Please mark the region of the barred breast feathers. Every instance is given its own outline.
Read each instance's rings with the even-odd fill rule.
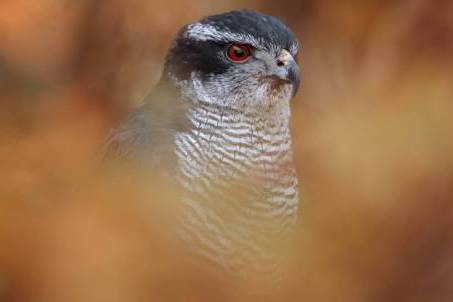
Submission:
[[[270,233],[277,234],[288,231],[295,222],[297,215],[298,198],[297,179],[293,164],[289,123],[289,105],[285,104],[271,108],[267,114],[244,110],[197,99],[197,104],[188,110],[187,115],[191,126],[189,131],[178,133],[175,138],[179,180],[185,192],[182,202],[186,207],[179,232],[185,241],[204,247],[198,250],[206,258],[217,264],[221,263],[231,268],[240,257],[230,257],[240,248],[245,259],[256,258],[260,253],[263,258],[269,257],[264,246]],[[244,256],[249,252],[249,257]]]

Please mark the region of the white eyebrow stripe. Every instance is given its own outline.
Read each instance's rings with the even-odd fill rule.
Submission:
[[[215,26],[208,24],[197,23],[190,24],[187,28],[185,35],[188,38],[198,41],[215,41],[230,42],[232,41],[240,43],[249,44],[257,48],[261,48],[260,45],[264,44],[260,40],[248,34],[240,34],[229,32],[225,32],[218,30]]]
[[[225,32],[221,31],[214,26],[210,24],[203,24],[198,22],[188,25],[185,35],[188,38],[197,41],[213,41],[230,42],[234,42],[248,44],[258,49],[262,49],[262,45],[264,44],[264,41],[249,34],[241,34],[229,32]],[[291,44],[289,51],[293,56],[297,54],[299,46],[297,40]],[[274,51],[278,51],[278,49],[274,49]]]

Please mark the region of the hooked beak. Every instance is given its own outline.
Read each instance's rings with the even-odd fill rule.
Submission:
[[[291,82],[293,89],[293,96],[295,95],[299,87],[300,83],[300,70],[298,65],[293,57],[287,50],[283,49],[280,53],[276,59],[276,75],[282,79]]]

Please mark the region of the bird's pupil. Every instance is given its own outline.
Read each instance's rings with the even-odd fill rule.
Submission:
[[[241,47],[236,47],[235,50],[235,55],[238,57],[242,57],[244,56],[244,52],[243,49],[239,48]]]

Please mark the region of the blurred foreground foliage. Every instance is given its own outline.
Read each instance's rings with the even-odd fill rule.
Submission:
[[[297,164],[303,187],[299,228],[295,235],[296,244],[290,248],[291,270],[289,277],[271,300],[280,301],[453,301],[453,212],[451,200],[453,195],[453,101],[453,36],[452,1],[267,1],[198,2],[164,1],[43,0],[38,2],[18,0],[0,2],[0,167],[3,177],[0,185],[0,301],[247,301],[247,293],[253,288],[258,291],[262,285],[252,278],[242,286],[233,285],[186,261],[168,241],[173,217],[172,188],[158,179],[138,177],[132,181],[119,181],[127,171],[106,180],[98,175],[93,155],[108,130],[143,98],[158,78],[171,37],[181,25],[208,14],[234,8],[250,7],[279,16],[289,24],[301,41],[302,88],[293,105],[293,124]],[[146,202],[140,201],[144,193],[155,198]]]

